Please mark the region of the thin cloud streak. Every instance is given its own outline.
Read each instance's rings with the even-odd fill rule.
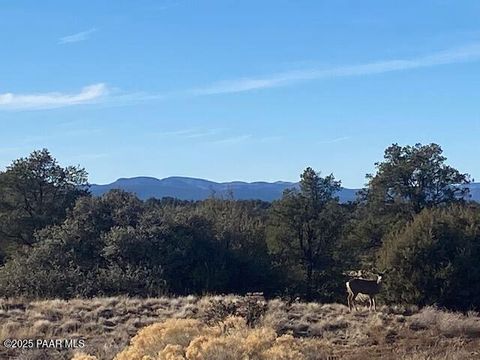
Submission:
[[[226,129],[218,128],[207,129],[189,128],[185,129],[166,131],[154,134],[155,136],[159,136],[163,138],[173,138],[178,141],[199,141],[204,144],[223,145],[231,145],[240,143],[254,138],[251,134],[234,135],[228,136],[225,135],[221,136],[222,133],[225,133]]]
[[[210,129],[210,130],[195,132],[190,133],[185,135],[185,138],[191,139],[198,138],[209,137],[217,134],[222,130],[218,129]]]
[[[159,133],[158,135],[162,137],[179,137],[187,139],[193,139],[213,136],[221,132],[221,129],[210,129],[206,130],[196,129],[183,129],[179,130],[167,131]]]
[[[241,143],[252,138],[252,135],[250,134],[245,134],[247,135],[242,135],[231,137],[226,138],[210,142],[210,143],[215,144],[234,144]]]
[[[61,45],[70,43],[74,43],[83,41],[87,40],[90,36],[92,34],[98,30],[95,28],[91,28],[91,29],[62,37],[58,40],[58,44],[62,44]]]
[[[342,137],[337,138],[333,139],[320,141],[317,143],[322,144],[331,144],[345,141],[350,139],[352,137],[348,136],[344,136]]]
[[[95,102],[108,95],[109,91],[106,85],[102,83],[99,83],[83,87],[78,93],[71,94],[58,92],[24,94],[4,93],[0,95],[0,110],[28,110],[49,109]]]
[[[185,129],[183,130],[179,130],[167,131],[159,133],[158,135],[162,137],[179,136],[189,134],[193,131],[195,130],[191,129]]]
[[[95,104],[99,106],[125,106],[157,101],[165,101],[169,99],[187,98],[193,96],[209,96],[219,94],[239,93],[250,91],[291,85],[299,82],[306,81],[320,80],[329,78],[363,76],[399,71],[431,67],[441,65],[472,62],[480,60],[480,43],[475,43],[470,45],[451,49],[407,60],[388,60],[356,65],[332,67],[333,68],[290,71],[263,77],[253,78],[246,78],[219,82],[199,88],[162,93],[134,92],[123,92],[118,89],[108,87],[103,83],[94,84],[83,88],[79,93],[70,94],[58,92],[24,94],[0,93],[0,111],[11,110],[19,111],[24,110],[37,110],[50,109],[82,104]],[[75,39],[86,35],[73,37],[80,34],[70,35]],[[192,134],[191,137],[198,137]]]
[[[255,78],[244,78],[233,80],[217,82],[208,86],[190,90],[191,94],[198,96],[244,92],[248,91],[285,86],[298,82],[325,79],[325,78],[348,77],[379,74],[383,73],[414,69],[450,64],[476,61],[480,60],[480,43],[476,43],[469,45],[438,52],[425,56],[410,59],[388,60],[356,65],[332,67],[333,68],[301,70],[278,73],[273,75]]]

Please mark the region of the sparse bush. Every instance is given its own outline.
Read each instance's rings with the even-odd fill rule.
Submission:
[[[221,322],[227,318],[227,317],[235,315],[238,308],[239,299],[235,297],[209,297],[211,298],[206,298],[201,301],[201,304],[199,316],[203,321],[209,324],[216,324]]]
[[[223,321],[230,316],[239,316],[245,319],[248,326],[252,327],[260,322],[267,309],[267,303],[263,297],[248,296],[244,297],[237,297],[231,296],[229,297],[215,297],[207,298],[202,301],[199,316],[202,320],[209,324],[216,324]]]
[[[252,327],[259,323],[265,314],[267,309],[267,303],[263,297],[255,296],[245,296],[242,300],[235,314],[245,319],[248,326]]]

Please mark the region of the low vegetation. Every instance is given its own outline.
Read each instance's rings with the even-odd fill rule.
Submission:
[[[86,347],[72,350],[8,350],[1,348],[0,358],[25,360],[62,359],[89,360],[111,359],[124,360],[181,360],[276,359],[280,360],[325,359],[409,359],[413,360],[480,359],[480,315],[474,312],[463,314],[427,307],[419,310],[416,306],[380,306],[377,312],[368,312],[364,306],[357,312],[349,312],[345,305],[296,302],[288,302],[278,299],[264,301],[260,298],[229,296],[159,298],[134,298],[120,297],[22,302],[4,299],[0,304],[0,340],[7,338],[84,338]]]

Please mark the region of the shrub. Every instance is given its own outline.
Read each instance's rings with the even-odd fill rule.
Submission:
[[[216,324],[223,321],[230,316],[239,316],[245,319],[248,326],[252,327],[260,322],[267,309],[267,303],[263,297],[250,296],[242,297],[244,298],[229,296],[231,297],[213,297],[205,299],[201,307],[201,312],[199,316],[204,322],[211,324]]]
[[[432,209],[426,209],[401,231],[391,235],[385,242],[380,253],[380,262],[383,267],[390,270],[385,278],[385,289],[384,293],[389,301],[396,303],[406,303],[422,305],[438,305],[453,309],[468,310],[472,308],[480,308],[480,269],[477,264],[480,256],[480,212],[477,207],[473,206],[454,206],[446,208]]]

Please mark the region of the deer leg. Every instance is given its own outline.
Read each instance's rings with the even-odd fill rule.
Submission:
[[[375,297],[372,297],[373,307],[374,311],[376,311],[376,304]]]
[[[369,296],[369,306],[368,310],[371,311],[372,309],[372,298],[373,297]]]

